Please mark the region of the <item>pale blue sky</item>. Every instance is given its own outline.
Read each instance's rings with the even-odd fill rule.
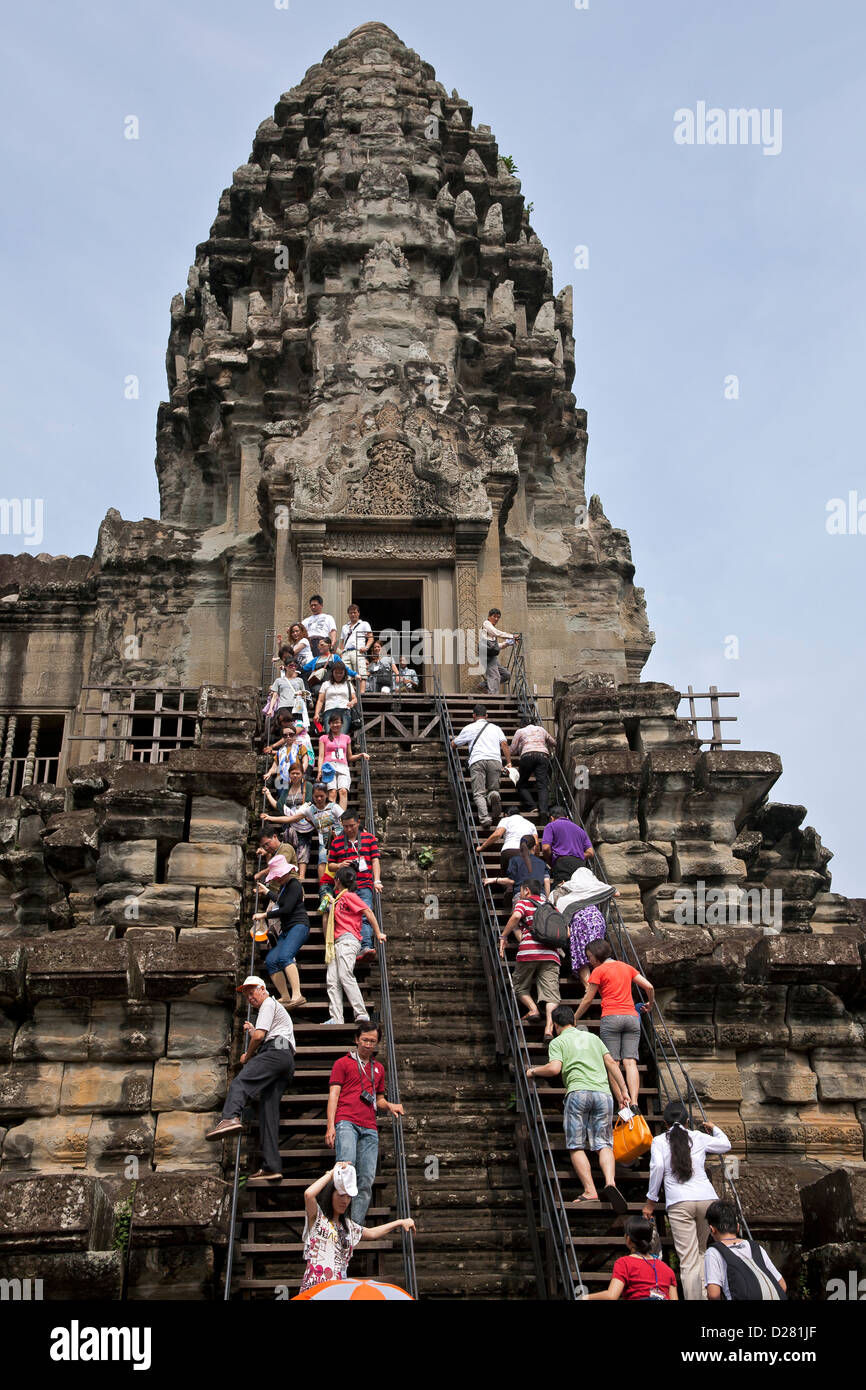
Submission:
[[[130,519],[159,512],[152,454],[172,294],[183,288],[196,243],[206,238],[220,195],[278,97],[358,23],[384,20],[468,100],[517,163],[560,286],[574,282],[579,401],[589,412],[588,490],[599,493],[612,523],[627,529],[658,642],[646,678],[740,690],[738,734],[745,748],[777,750],[787,769],[773,797],[802,803],[831,850],[836,890],[863,894],[859,792],[866,776],[856,721],[864,678],[863,583],[866,536],[828,536],[825,526],[827,500],[866,490],[860,411],[864,374],[863,11],[839,0],[726,0],[726,4],[591,0],[588,12],[565,0],[536,3],[328,3],[292,0],[286,12],[267,0],[102,0],[71,5],[51,0],[4,15],[0,138],[4,194],[0,241],[4,268],[3,495],[45,497],[45,551],[89,554],[108,505]],[[674,111],[699,103],[782,109],[782,153],[769,158],[757,147],[681,147],[673,141]],[[123,139],[123,120],[132,113],[140,119],[140,141]],[[127,374],[141,378],[140,400],[123,399]],[[589,246],[589,269],[572,268],[576,245]],[[740,377],[740,400],[723,397],[728,374]],[[725,660],[725,638],[739,638],[740,660]]]

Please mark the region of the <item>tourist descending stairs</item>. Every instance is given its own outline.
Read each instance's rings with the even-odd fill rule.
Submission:
[[[291,1299],[298,1291],[303,1273],[304,1190],[334,1163],[334,1150],[325,1144],[326,1110],[332,1064],[353,1046],[354,1023],[321,1027],[329,1013],[325,982],[325,948],[315,863],[309,866],[305,883],[305,903],[313,929],[298,962],[307,1007],[292,1015],[297,1047],[294,1077],[281,1102],[280,1147],[284,1175],[281,1183],[243,1177],[255,1167],[257,1127],[251,1107],[249,1133],[238,1142],[234,1165],[230,1242],[224,1278],[224,1298]],[[410,1213],[400,1119],[380,1123],[379,1162],[367,1224],[382,1224]],[[404,1232],[397,1238],[365,1243],[355,1251],[350,1270],[351,1275],[385,1278],[416,1294],[412,1236]],[[397,1103],[397,1056],[394,1050],[383,947],[379,946],[377,960],[356,970],[370,1013],[384,1025],[383,1047],[379,1054],[386,1067],[387,1099]],[[247,855],[247,902],[255,903],[247,917],[259,910],[260,894],[252,879],[261,864],[256,858],[260,828],[257,822],[252,828]],[[348,808],[363,812],[370,801],[366,761],[359,762],[362,776],[354,778]],[[249,974],[260,973],[265,948],[250,946]],[[271,760],[261,759],[262,773]]]

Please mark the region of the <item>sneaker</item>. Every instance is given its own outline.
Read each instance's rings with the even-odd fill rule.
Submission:
[[[376,957],[376,950],[372,946],[361,951],[356,958],[356,964],[359,964],[372,957]]]
[[[502,809],[501,800],[498,793],[492,793],[488,800],[489,807],[491,816],[493,820],[498,821],[502,819]]]
[[[360,1023],[364,1022],[368,1023],[371,1021],[368,1015],[360,1015],[355,1020],[356,1023]]]
[[[240,1119],[224,1119],[212,1130],[206,1134],[205,1138],[209,1141],[216,1141],[235,1133],[243,1132],[244,1126]]]

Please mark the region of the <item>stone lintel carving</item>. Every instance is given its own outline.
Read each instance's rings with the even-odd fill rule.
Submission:
[[[455,557],[455,545],[452,537],[447,534],[430,534],[382,531],[378,533],[332,532],[325,536],[323,548],[323,559],[370,559],[424,561],[436,562],[453,561]]]

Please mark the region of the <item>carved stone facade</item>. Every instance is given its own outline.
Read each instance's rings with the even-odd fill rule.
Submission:
[[[512,628],[525,632],[536,679],[546,687],[565,660],[635,678],[651,646],[641,590],[635,589],[627,537],[609,525],[597,500],[587,509],[584,482],[586,420],[570,390],[575,370],[571,290],[555,294],[550,260],[533,229],[519,181],[502,161],[491,129],[385,26],[361,25],[284,95],[256,133],[249,161],[236,171],[207,239],[199,246],[185,292],[173,298],[167,363],[169,399],[158,411],[156,464],[161,497],[161,522],[127,523],[109,512],[93,562],[74,562],[87,581],[31,561],[5,564],[9,582],[0,627],[29,631],[38,612],[69,598],[56,630],[60,657],[78,671],[78,684],[169,679],[181,687],[207,680],[255,681],[260,677],[262,634],[304,614],[311,587],[335,605],[345,531],[379,537],[390,562],[398,557],[385,537],[431,527],[442,534],[442,550],[400,551],[406,574],[430,574],[430,563],[451,568],[453,611],[437,613],[444,627],[476,628],[494,602]],[[374,566],[380,552],[357,547],[351,562]],[[11,681],[0,673],[0,699],[13,704]],[[36,695],[25,661],[23,703]],[[456,538],[469,522],[475,549]],[[464,568],[476,569],[475,594]]]

